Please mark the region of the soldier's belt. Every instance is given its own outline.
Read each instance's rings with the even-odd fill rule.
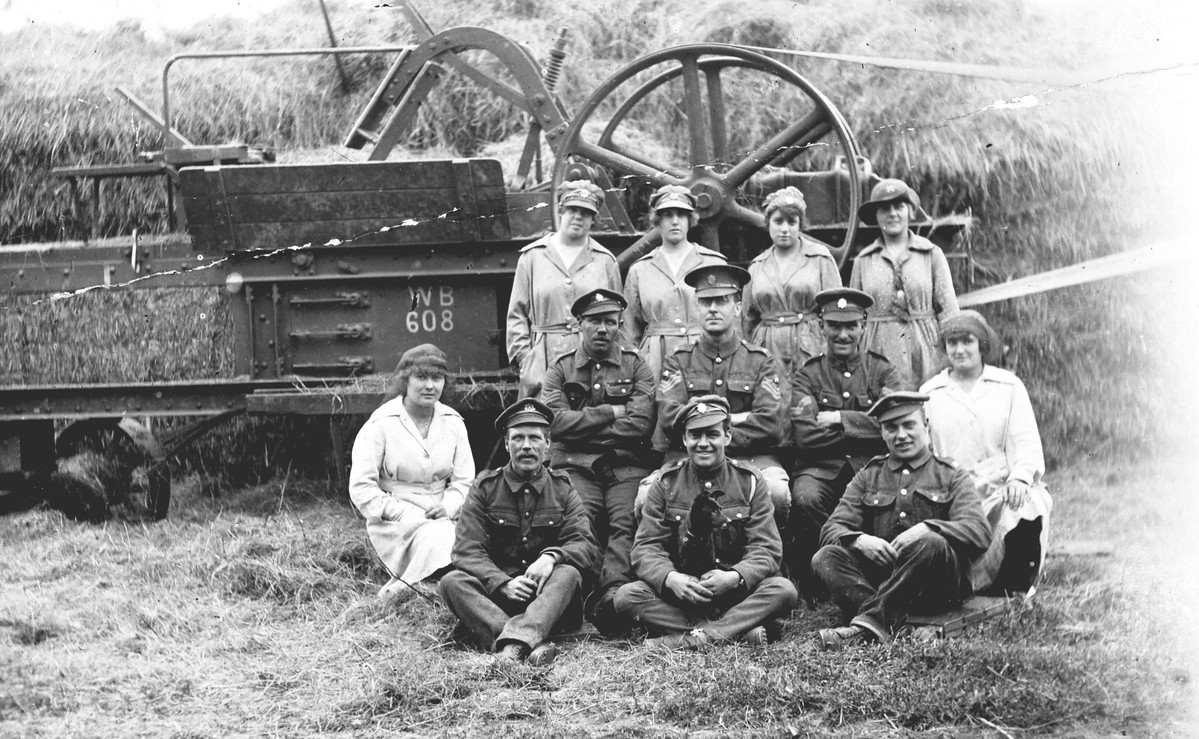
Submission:
[[[763,326],[790,325],[795,325],[803,322],[809,316],[815,314],[805,313],[799,313],[791,311],[785,311],[761,315],[761,321]]]

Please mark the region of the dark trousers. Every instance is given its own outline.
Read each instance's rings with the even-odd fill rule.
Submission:
[[[660,596],[645,581],[636,581],[622,586],[616,593],[615,602],[617,611],[628,618],[640,623],[652,634],[682,633],[700,627],[710,636],[718,640],[734,640],[770,619],[783,617],[793,609],[799,597],[794,585],[785,577],[775,576],[764,579],[752,592],[739,588],[706,605],[686,604],[680,601],[667,589]]]
[[[969,581],[963,570],[970,565],[961,560],[949,542],[939,534],[930,531],[923,536],[898,548],[898,555],[892,566],[879,566],[851,549],[838,545],[822,547],[812,560],[812,571],[825,585],[849,623],[870,629],[881,640],[887,640],[897,627],[902,625],[908,613],[938,613],[956,606],[970,595]]]
[[[796,476],[792,484],[791,493],[792,504],[785,534],[785,557],[790,575],[798,581],[805,591],[805,595],[815,595],[810,590],[819,590],[819,583],[813,576],[811,568],[812,559],[820,547],[821,529],[833,512],[854,474],[852,468],[847,463],[834,479],[823,479],[801,470]]]
[[[629,582],[634,579],[630,561],[630,554],[636,529],[633,509],[639,481],[650,473],[648,469],[633,467],[613,467],[613,480],[599,481],[592,472],[574,467],[564,468],[582,501],[592,524],[593,532],[604,553],[597,577],[598,587],[600,591]]]
[[[510,642],[519,642],[532,649],[544,642],[551,633],[563,633],[577,630],[582,624],[581,576],[573,566],[560,564],[555,567],[540,593],[531,601],[521,602],[508,599],[499,591],[490,595],[481,581],[469,574],[455,569],[440,580],[439,590],[450,611],[458,617],[477,645],[485,650],[497,650]]]

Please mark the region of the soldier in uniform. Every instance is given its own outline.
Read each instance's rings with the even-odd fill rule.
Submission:
[[[740,336],[742,287],[750,281],[748,271],[732,265],[708,265],[691,270],[683,279],[694,288],[701,310],[702,330],[697,343],[676,350],[666,361],[657,394],[658,422],[663,431],[657,438],[668,439],[669,450],[665,450],[668,465],[684,456],[678,435],[671,437],[667,426],[689,399],[710,394],[724,397],[731,407],[731,439],[727,451],[728,456],[757,467],[765,479],[780,527],[790,505],[789,478],[778,457],[785,428],[776,360],[764,348],[749,343]]]
[[[506,408],[496,420],[496,428],[503,431],[511,460],[505,467],[478,475],[460,511],[452,555],[454,570],[440,580],[441,597],[481,648],[498,652],[501,659],[546,666],[556,658],[557,648],[546,639],[553,632],[573,631],[582,624],[582,574],[593,568],[598,552],[586,512],[566,473],[546,468],[552,411],[535,399],[524,399]]]
[[[677,412],[674,425],[684,440],[688,458],[669,467],[651,487],[632,551],[633,566],[639,580],[621,587],[616,596],[616,608],[655,634],[647,643],[670,647],[692,648],[739,639],[758,646],[767,642],[766,624],[786,615],[795,605],[798,595],[790,580],[778,575],[781,559],[781,541],[762,476],[754,467],[726,458],[725,450],[733,438],[729,403],[721,396],[709,395],[691,399]]]
[[[810,562],[820,545],[820,530],[837,504],[849,482],[870,458],[887,450],[881,439],[878,421],[866,412],[883,394],[903,389],[898,373],[885,356],[863,349],[862,340],[868,308],[874,303],[868,294],[847,287],[821,291],[814,299],[825,343],[825,353],[810,358],[795,370],[792,381],[790,417],[797,454],[791,493],[792,505],[787,524],[785,556],[789,572],[808,596],[819,587],[811,577]]]
[[[888,641],[910,613],[937,613],[953,607],[971,595],[971,563],[988,547],[991,533],[971,476],[950,461],[933,456],[930,450],[928,425],[923,404],[929,396],[903,391],[883,396],[868,412],[879,421],[888,453],[874,458],[855,476],[822,531],[823,546],[812,560],[812,570],[830,591],[850,625],[819,631],[820,645],[827,650],[865,641]]]
[[[627,630],[627,624],[617,616],[612,601],[616,588],[633,579],[629,558],[636,526],[632,509],[638,484],[661,460],[649,444],[654,425],[654,377],[646,362],[634,350],[621,348],[616,341],[627,302],[620,293],[598,288],[575,301],[570,310],[580,325],[580,342],[575,351],[559,356],[550,367],[543,383],[542,400],[554,413],[550,459],[553,468],[567,472],[584,505],[604,556],[598,573],[598,584],[586,602],[586,615],[603,635],[617,635]]]

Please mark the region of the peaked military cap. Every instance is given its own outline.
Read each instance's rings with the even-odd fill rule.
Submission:
[[[679,185],[665,185],[656,190],[651,198],[651,206],[653,210],[677,209],[694,212],[696,203],[695,198],[689,188]]]
[[[884,179],[874,186],[869,200],[861,205],[858,210],[859,220],[871,226],[876,225],[876,213],[879,206],[896,200],[903,200],[919,210],[921,206],[919,197],[914,190],[901,180],[897,179]]]
[[[856,289],[843,287],[824,290],[818,293],[814,299],[818,315],[822,318],[827,318],[832,320],[847,321],[863,319],[867,316],[867,309],[873,305],[873,298],[865,292]]]
[[[533,398],[525,398],[509,406],[500,413],[495,422],[495,428],[502,431],[512,426],[519,425],[536,425],[549,426],[554,418],[554,413],[548,406]]]
[[[697,267],[691,270],[684,276],[684,282],[693,287],[697,298],[707,298],[739,293],[745,285],[751,280],[749,272],[742,268],[734,265],[720,264],[714,264]]]
[[[673,427],[680,433],[692,428],[705,428],[722,423],[731,416],[730,405],[726,399],[717,395],[705,395],[691,398],[676,414],[672,422]]]
[[[604,191],[593,183],[585,180],[574,180],[563,183],[560,189],[559,207],[577,207],[588,211],[597,215],[604,198]]]
[[[571,306],[571,312],[577,319],[585,316],[622,311],[627,307],[628,303],[624,296],[617,292],[611,290],[600,288],[585,294],[574,302]]]
[[[867,413],[881,422],[889,420],[905,415],[923,407],[923,404],[929,400],[929,396],[921,393],[909,391],[898,391],[883,396],[873,404]]]

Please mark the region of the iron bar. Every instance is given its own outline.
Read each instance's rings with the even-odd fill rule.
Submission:
[[[163,106],[162,122],[164,141],[164,148],[168,147],[171,140],[171,114],[169,94],[169,73],[175,63],[184,60],[215,59],[298,56],[313,56],[374,53],[402,53],[415,47],[409,46],[367,46],[363,47],[313,48],[246,50],[233,50],[183,53],[171,56],[164,65],[162,76]]]
[[[318,0],[320,5],[330,43],[330,48],[337,48],[337,43],[325,0]],[[343,94],[349,94],[351,90],[349,79],[341,62],[340,56],[334,55],[334,61],[340,80]]]

